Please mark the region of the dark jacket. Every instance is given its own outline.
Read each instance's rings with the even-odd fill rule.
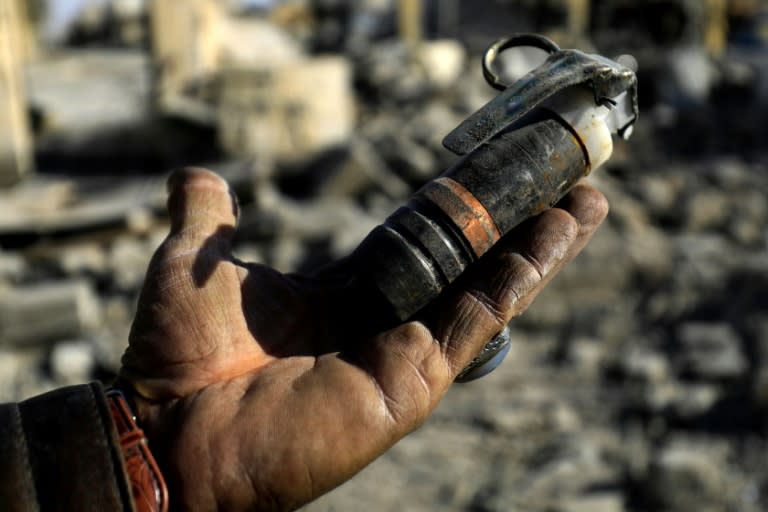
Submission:
[[[102,386],[97,383],[62,388],[18,403],[0,405],[0,509],[6,512],[53,511],[79,512],[100,511],[135,511],[118,435]]]

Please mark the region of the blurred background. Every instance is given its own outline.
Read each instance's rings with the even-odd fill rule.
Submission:
[[[520,31],[545,33],[559,44],[609,56],[631,53],[639,62],[641,120],[631,140],[616,143],[613,159],[590,178],[611,200],[612,213],[592,244],[542,295],[527,314],[513,323],[514,346],[504,365],[485,379],[452,389],[431,420],[347,484],[305,508],[309,511],[603,512],[640,511],[760,511],[768,509],[768,172],[765,122],[768,106],[768,2],[757,0],[442,0],[91,0],[0,0],[0,401],[18,400],[59,386],[112,377],[118,368],[148,258],[165,235],[164,178],[172,167],[191,164],[208,166],[230,179],[244,207],[236,255],[287,271],[306,271],[345,254],[419,186],[456,160],[441,144],[442,137],[495,94],[482,78],[479,55],[496,38]]]

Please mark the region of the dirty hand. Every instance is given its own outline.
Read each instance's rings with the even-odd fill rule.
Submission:
[[[427,419],[449,387],[456,375],[504,324],[523,311],[563,264],[573,258],[591,237],[608,212],[605,197],[587,185],[578,185],[559,205],[514,230],[414,320],[381,333],[362,328],[359,318],[371,317],[364,297],[355,297],[342,280],[283,275],[265,266],[240,262],[230,254],[238,210],[227,184],[215,174],[197,168],[176,172],[169,180],[171,232],[151,260],[119,380],[134,391],[137,415],[168,484],[172,510],[291,510],[308,502],[348,479]]]

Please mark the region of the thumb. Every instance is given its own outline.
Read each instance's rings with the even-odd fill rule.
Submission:
[[[222,261],[231,260],[231,247],[239,212],[236,197],[225,180],[213,172],[200,168],[189,167],[173,172],[167,182],[169,196],[167,206],[171,224],[170,233],[158,249],[150,262],[145,282],[145,295],[152,286],[163,289],[171,283],[178,284],[181,275],[192,276],[194,286],[199,287],[204,285]]]
[[[187,251],[195,251],[204,247],[222,253],[228,253],[238,219],[239,211],[236,197],[225,180],[213,172],[200,168],[188,167],[174,172],[168,179],[168,208],[171,224],[171,229],[167,243],[171,245],[169,257],[178,256]]]
[[[206,353],[213,353],[219,340],[228,340],[226,334],[237,318],[226,313],[226,305],[239,299],[241,292],[239,287],[229,287],[233,266],[221,265],[230,259],[230,248],[238,213],[237,201],[222,177],[204,169],[187,168],[174,172],[168,179],[168,208],[171,224],[170,234],[157,250],[150,262],[129,338],[130,345],[124,356],[121,374],[134,384],[146,396],[164,394],[177,395],[187,389],[174,381],[190,367],[181,363],[198,358],[203,343]],[[189,384],[181,378],[181,384]]]

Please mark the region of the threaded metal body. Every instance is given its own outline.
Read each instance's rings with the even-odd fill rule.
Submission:
[[[540,213],[553,205],[588,172],[588,158],[580,141],[568,126],[554,115],[543,115],[540,111],[539,119],[500,134],[474,151],[416,193],[409,203],[392,214],[384,223],[373,230],[360,246],[356,254],[366,281],[383,295],[400,321],[406,320],[432,300],[470,264],[490,249],[499,239],[524,220]]]

